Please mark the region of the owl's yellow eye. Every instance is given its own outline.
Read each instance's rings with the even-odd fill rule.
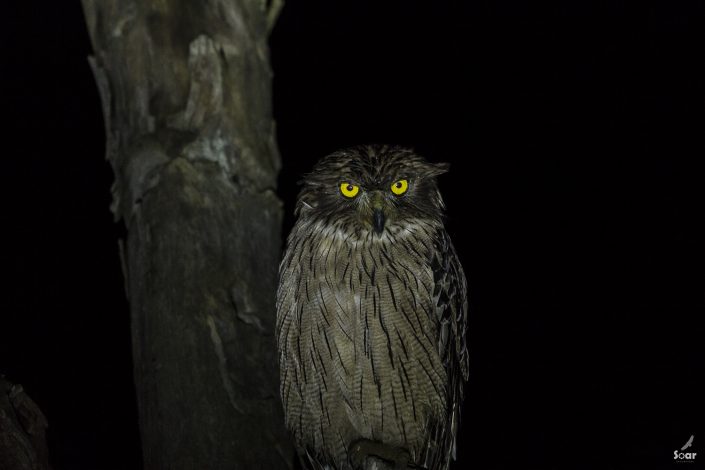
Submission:
[[[401,195],[405,193],[407,191],[408,187],[408,182],[405,178],[394,183],[391,187],[391,191],[396,195]]]
[[[359,191],[359,187],[350,183],[344,182],[340,184],[340,190],[343,195],[348,198],[353,198],[357,195]]]

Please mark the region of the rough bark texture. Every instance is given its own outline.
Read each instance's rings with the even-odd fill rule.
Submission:
[[[121,247],[131,314],[135,376],[145,469],[283,468],[291,466],[292,455],[280,408],[273,333],[276,273],[280,249],[281,204],[274,192],[279,161],[271,109],[271,72],[268,56],[267,37],[281,3],[252,0],[212,0],[201,2],[186,0],[82,0],[95,54],[90,60],[103,101],[107,138],[107,156],[117,176],[113,190],[113,214],[124,222],[128,233]]]
[[[21,385],[12,384],[0,375],[0,470],[50,470],[48,459],[48,451],[45,437],[47,425],[46,419],[38,407],[24,391]]]

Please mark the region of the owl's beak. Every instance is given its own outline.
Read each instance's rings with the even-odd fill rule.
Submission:
[[[380,236],[384,230],[385,218],[383,211],[379,208],[375,208],[373,212],[373,227],[375,231]]]

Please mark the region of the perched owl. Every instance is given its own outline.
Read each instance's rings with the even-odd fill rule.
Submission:
[[[280,366],[280,389],[287,425],[294,437],[304,464],[316,469],[420,468],[447,469],[454,454],[464,382],[468,379],[468,354],[466,346],[467,292],[465,276],[443,222],[444,205],[435,178],[447,170],[447,165],[429,163],[409,149],[383,146],[363,146],[337,152],[322,159],[306,177],[296,205],[297,221],[290,235],[280,269],[276,329]]]

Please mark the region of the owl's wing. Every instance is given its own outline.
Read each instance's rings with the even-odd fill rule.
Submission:
[[[435,431],[434,442],[429,443],[429,448],[426,457],[426,468],[441,469],[447,468],[451,459],[455,459],[456,451],[455,447],[463,395],[463,385],[469,374],[469,360],[466,339],[466,331],[468,315],[467,285],[465,275],[453,245],[447,233],[442,230],[437,239],[436,247],[431,264],[434,276],[434,287],[433,298],[439,326],[438,352],[448,376],[448,400],[447,419],[445,423],[439,423]]]
[[[465,382],[468,378],[469,361],[466,340],[466,333],[468,314],[467,285],[465,275],[453,245],[447,233],[441,232],[432,263],[434,278],[434,291],[433,296],[440,326],[439,335],[439,353],[445,367],[447,368],[456,360]]]

